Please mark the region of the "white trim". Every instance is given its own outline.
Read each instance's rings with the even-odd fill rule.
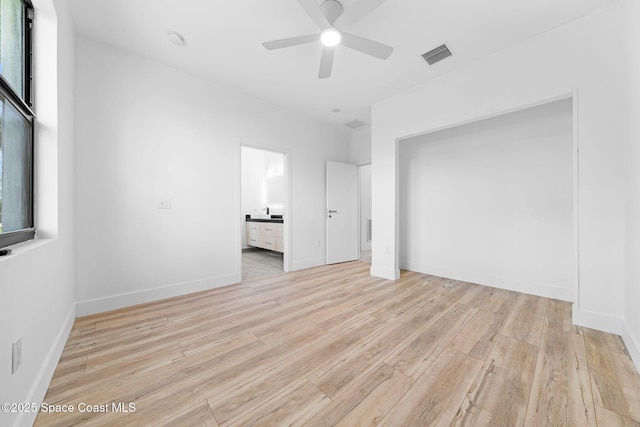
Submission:
[[[580,171],[579,144],[579,114],[578,89],[574,89],[572,101],[573,115],[573,148],[572,152],[573,164],[573,218],[574,262],[573,301],[577,310],[580,309],[580,219],[579,199],[580,181],[579,173]]]
[[[242,188],[241,184],[242,178],[242,169],[241,165],[242,153],[242,144],[240,139],[237,139],[236,148],[234,159],[234,163],[236,172],[234,175],[234,213],[235,219],[234,223],[236,230],[240,230],[241,235],[239,239],[234,239],[236,240],[233,245],[233,249],[235,254],[234,260],[235,282],[242,282],[242,273],[243,269],[242,262],[242,250],[247,246],[245,243],[246,222],[242,218]]]
[[[640,372],[640,340],[633,332],[629,326],[626,322],[624,322],[622,332],[621,334],[630,356],[638,372]]]
[[[284,242],[283,268],[285,272],[289,272],[293,271],[292,264],[292,219],[293,215],[292,200],[292,157],[290,149],[281,153],[284,154],[284,176],[286,188],[285,204],[284,209]]]
[[[400,277],[400,270],[392,268],[391,269],[387,268],[380,268],[372,265],[370,269],[370,274],[373,276],[383,278],[389,280],[398,280]]]
[[[76,305],[76,311],[78,316],[83,316],[140,304],[211,289],[238,283],[236,279],[236,273],[234,273],[187,282],[169,285],[163,287],[121,294],[100,298],[78,302]]]
[[[572,319],[573,324],[614,334],[619,335],[622,333],[624,320],[622,318],[614,317],[600,313],[577,309],[574,304]]]
[[[67,341],[76,318],[76,306],[72,305],[67,316],[62,325],[41,367],[24,402],[33,402],[40,405],[43,401]],[[38,412],[21,412],[18,414],[14,426],[33,425],[37,416]]]
[[[292,271],[296,271],[319,266],[326,265],[326,257],[320,257],[318,258],[314,258],[298,261],[292,263]]]
[[[539,99],[529,102],[523,104],[519,104],[510,108],[494,111],[486,114],[482,114],[471,118],[450,123],[411,134],[396,138],[396,144],[401,143],[405,140],[420,136],[442,131],[473,123],[478,122],[529,109],[562,100],[571,98],[576,94],[577,90],[573,90],[569,92],[564,91],[555,96]]]
[[[543,283],[484,274],[466,271],[455,270],[444,267],[423,264],[411,262],[404,262],[401,266],[401,268],[420,273],[456,280],[497,288],[549,298],[571,302],[573,301],[573,289],[560,288],[556,286]]]

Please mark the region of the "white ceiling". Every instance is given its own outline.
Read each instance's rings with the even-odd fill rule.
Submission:
[[[85,36],[204,77],[218,83],[345,129],[344,123],[356,119],[369,123],[371,104],[482,57],[575,19],[617,0],[388,0],[353,26],[340,29],[393,46],[395,50],[388,60],[383,61],[340,46],[336,49],[332,77],[321,80],[317,77],[322,46],[315,43],[268,52],[260,43],[264,41],[320,32],[296,0],[70,0],[76,31]],[[429,67],[420,55],[446,42],[455,56]],[[185,36],[186,46],[178,47],[167,42],[168,31],[176,31]],[[342,0],[345,10],[356,2],[370,0]],[[331,112],[338,107],[339,113]]]

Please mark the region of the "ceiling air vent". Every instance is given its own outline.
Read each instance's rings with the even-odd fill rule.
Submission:
[[[452,55],[452,53],[446,45],[444,44],[423,54],[422,56],[426,62],[430,65],[432,65]]]
[[[355,129],[363,126],[367,124],[366,123],[360,120],[356,120],[358,119],[345,123],[345,125],[353,129]]]

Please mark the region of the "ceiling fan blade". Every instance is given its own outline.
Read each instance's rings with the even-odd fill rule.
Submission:
[[[316,0],[298,0],[298,2],[301,6],[316,24],[319,28],[323,30],[331,26],[326,17],[321,10]]]
[[[276,40],[261,43],[266,49],[271,50],[289,47],[305,44],[321,40],[320,39],[320,34],[316,34],[312,35],[307,35]]]
[[[318,78],[322,79],[327,78],[331,76],[332,67],[334,55],[334,47],[330,47],[324,46],[323,49],[320,63],[319,74]]]
[[[362,37],[347,33],[341,32],[342,38],[341,44],[354,50],[385,60],[390,56],[394,49],[393,47]]]
[[[368,14],[385,2],[387,0],[358,0],[356,3],[345,9],[345,12],[335,21],[341,26],[347,27],[356,23],[362,19]]]

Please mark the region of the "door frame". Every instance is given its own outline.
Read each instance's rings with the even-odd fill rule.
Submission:
[[[242,147],[265,151],[284,155],[283,166],[283,174],[285,185],[285,196],[283,212],[285,220],[284,223],[284,240],[283,271],[288,272],[292,271],[292,240],[291,238],[292,208],[291,154],[290,150],[284,149],[275,149],[252,143],[242,139],[238,139],[235,150],[236,154],[235,193],[235,228],[239,231],[234,246],[236,255],[235,258],[235,274],[237,283],[242,283],[242,246],[241,242],[247,231],[243,229],[242,212],[242,187],[241,183],[242,169]]]

